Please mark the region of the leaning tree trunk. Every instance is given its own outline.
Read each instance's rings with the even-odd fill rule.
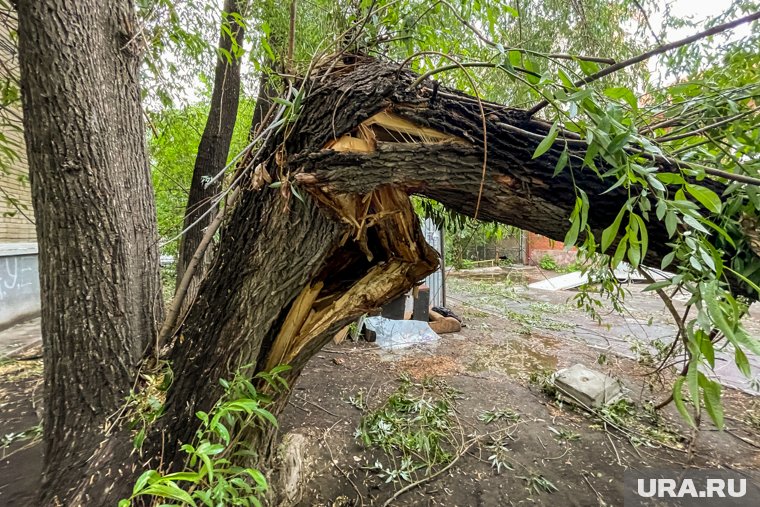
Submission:
[[[234,53],[233,42],[235,47],[242,47],[244,30],[233,15],[240,15],[243,3],[239,0],[225,0],[223,8],[222,24],[209,114],[198,148],[183,226],[187,230],[181,240],[177,265],[177,286],[181,283],[184,273],[204,236],[206,227],[213,221],[216,211],[207,212],[213,205],[214,200],[221,190],[222,182],[221,178],[211,181],[225,166],[229,152],[238,109],[241,79],[241,58]],[[202,262],[194,273],[184,299],[188,304],[192,302],[197,292],[199,282],[206,270],[207,262]]]
[[[53,503],[54,497],[66,505],[70,486],[84,480],[84,464],[99,443],[106,419],[120,408],[131,387],[138,364],[155,335],[162,308],[157,259],[155,210],[144,142],[144,129],[138,84],[138,27],[129,1],[21,0],[18,4],[22,99],[24,108],[24,126],[39,247],[45,392],[42,505]]]
[[[386,63],[349,56],[337,65],[324,65],[331,73],[323,79],[319,69],[313,75],[315,91],[306,99],[289,136],[272,139],[260,159],[246,164],[281,178],[281,189],[261,188],[252,175],[242,187],[246,189],[223,231],[219,254],[169,355],[176,379],[171,389],[161,425],[165,463],[176,463],[178,445],[192,440],[197,410],[207,411],[221,394],[218,379],[231,377],[242,364],[255,364],[258,372],[280,364],[291,364],[290,381],[295,382],[304,364],[341,326],[407,289],[437,266],[436,253],[425,243],[407,195],[413,193],[425,194],[460,212],[486,219],[516,225],[561,241],[576,199],[570,174],[552,175],[564,144],[559,142],[540,158],[531,157],[548,130],[547,124],[529,119],[523,111],[486,104],[486,130],[476,101],[466,95],[425,87],[410,87],[417,76]],[[589,171],[575,171],[575,181],[590,199],[589,223],[595,236],[608,226],[629,196],[622,190],[607,191],[611,184]],[[664,226],[656,221],[649,222],[650,248],[646,261],[654,263],[670,250]],[[267,430],[246,436],[260,444],[261,462],[266,462],[271,436]],[[571,158],[583,158],[583,149],[576,143],[571,144]],[[483,135],[487,138],[488,166],[483,174]],[[287,395],[278,398],[274,412],[284,407]],[[722,193],[722,184],[701,182]]]

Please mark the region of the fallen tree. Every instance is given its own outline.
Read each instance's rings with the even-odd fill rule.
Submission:
[[[87,384],[107,383],[109,396],[95,397],[73,415],[57,409],[46,415],[46,441],[54,453],[47,456],[43,503],[90,504],[96,499],[104,504],[129,496],[136,476],[147,466],[178,471],[185,465],[181,445],[192,441],[198,426],[197,412],[209,412],[224,391],[219,379],[229,379],[245,365],[254,365],[251,375],[285,363],[293,368],[284,375],[292,386],[307,361],[345,324],[406,290],[437,267],[436,253],[425,242],[408,195],[426,195],[463,214],[515,225],[562,241],[580,189],[589,197],[588,224],[592,235],[601,236],[630,196],[581,164],[554,175],[558,160],[566,151],[570,161],[583,161],[586,142],[565,131],[540,157],[532,157],[551,127],[524,111],[493,104],[423,81],[397,64],[343,54],[320,64],[300,84],[301,93],[289,105],[281,130],[272,129],[262,146],[243,160],[234,179],[236,199],[221,230],[221,244],[191,308],[168,342],[147,352],[142,371],[169,365],[173,374],[161,418],[149,429],[139,458],[132,445],[131,432],[119,408],[139,373],[136,359],[145,344],[155,342],[156,330],[141,321],[130,328],[130,321],[112,337],[132,346],[112,347],[107,362],[120,365],[116,376],[111,368],[94,372]],[[35,48],[34,6],[27,1],[22,7],[22,55],[25,59],[25,115],[36,208],[43,211],[43,223],[55,224],[46,190],[62,186],[61,195],[80,186],[94,187],[104,182],[56,180],[52,176],[59,167],[89,167],[93,160],[108,161],[108,155],[53,151],[46,141],[51,130],[64,140],[65,136],[54,120],[65,112],[90,108],[94,95],[78,93],[74,71],[81,56],[66,52],[69,93],[51,93],[63,102],[52,111],[33,75],[46,68],[53,77],[57,65],[44,50],[57,46],[55,39]],[[82,292],[56,293],[59,284],[80,284],[83,294],[102,280],[70,281],[63,272],[44,283],[43,318],[48,403],[66,399],[66,382],[80,381],[78,370],[102,359],[89,355],[101,345],[84,331],[75,335],[78,348],[58,358],[58,347],[66,342],[66,323],[55,324],[56,298]],[[91,24],[118,42],[94,47],[118,69],[128,70],[126,99],[117,87],[110,92],[138,110],[134,59],[124,48],[125,33],[111,34],[107,7],[99,8]],[[146,264],[134,262],[139,255],[105,244],[122,254],[126,268],[117,274],[133,284],[149,277],[141,303],[145,304],[156,291],[155,245],[145,240]],[[655,264],[672,250],[665,225],[653,219],[647,224],[649,244],[645,261]],[[272,453],[274,426],[254,426],[241,436],[256,450],[255,464],[267,463]],[[68,224],[41,231],[41,248],[48,247],[50,258],[83,265],[77,247],[54,251]],[[734,231],[736,250],[725,252],[726,257],[755,257],[741,231]],[[101,226],[84,213],[68,215],[67,220],[90,231]],[[275,416],[286,405],[288,393],[274,393],[269,409]],[[66,31],[56,24],[46,37],[66,40]],[[700,183],[721,195],[725,185],[707,180]],[[119,75],[103,77],[93,70],[85,79],[118,81]],[[138,120],[127,141],[142,142]],[[136,153],[137,165],[145,170],[145,154]],[[661,171],[676,171],[675,165],[663,160]],[[78,427],[80,412],[89,414],[86,426]],[[112,234],[102,240],[118,241],[125,234]],[[97,276],[95,263],[83,266]],[[81,319],[90,310],[84,298]],[[127,220],[118,216],[107,219],[117,224]],[[95,69],[97,61],[87,58],[88,68]],[[75,445],[76,452],[67,454],[65,445]],[[135,308],[126,315],[143,316]]]
[[[623,189],[606,192],[611,184],[589,170],[552,176],[565,142],[559,141],[540,158],[531,157],[548,130],[546,123],[530,119],[523,111],[485,104],[485,119],[475,98],[429,86],[412,87],[418,77],[395,64],[349,55],[322,74],[317,70],[304,87],[313,89],[284,136],[272,136],[259,158],[245,162],[252,169],[239,185],[245,189],[224,227],[219,254],[168,356],[175,376],[162,421],[165,463],[172,460],[180,443],[193,439],[195,411],[207,411],[221,394],[217,379],[229,377],[240,365],[255,364],[258,372],[286,363],[294,368],[286,375],[292,384],[309,358],[348,322],[408,289],[437,266],[436,255],[425,242],[407,196],[413,193],[429,196],[462,213],[518,226],[560,240],[564,238],[575,201],[574,183],[590,197],[589,223],[595,235],[608,226],[629,197]],[[664,224],[654,221],[648,223],[650,245],[646,261],[655,264],[671,250]],[[277,190],[262,185],[264,172],[281,183]],[[574,141],[571,156],[582,160],[585,147]],[[248,437],[263,443],[271,441],[269,432]],[[483,173],[483,137],[487,145],[487,167]],[[723,193],[721,183],[709,182],[716,193]],[[276,405],[282,408],[288,396],[284,395]]]

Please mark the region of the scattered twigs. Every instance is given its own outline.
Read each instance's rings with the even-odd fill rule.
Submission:
[[[724,431],[728,434],[748,445],[757,449],[760,449],[760,444],[756,443],[753,441],[739,435],[732,430],[728,428],[724,428]]]
[[[494,432],[474,437],[462,444],[456,455],[449,464],[432,474],[426,476],[419,480],[409,484],[395,492],[381,507],[387,507],[390,505],[403,494],[421,485],[430,481],[446,472],[452,468],[462,456],[463,456],[475,445],[485,438],[499,432]]]
[[[309,400],[302,398],[296,397],[298,400],[313,406],[318,409],[334,417],[341,419],[342,417]]]
[[[586,483],[595,494],[599,503],[599,505],[608,505],[604,501],[602,495],[596,490],[588,479],[586,471],[582,471],[581,475]]]
[[[609,66],[574,83],[574,87],[580,87],[600,79],[606,76],[623,69],[644,61],[652,57],[695,42],[709,36],[724,32],[743,24],[751,22],[760,18],[760,12],[756,12],[751,14],[727,23],[721,24],[686,38],[667,44],[659,46],[651,50],[629,59]],[[534,115],[550,104],[549,100],[543,99],[527,112],[530,117]]]
[[[605,431],[606,435],[611,445],[616,457],[617,462],[619,466],[624,466],[620,458],[620,456],[616,447],[608,431],[606,431],[606,422],[604,423]]]

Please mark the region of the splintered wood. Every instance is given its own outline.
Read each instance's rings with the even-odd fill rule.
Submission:
[[[335,326],[343,326],[352,319],[383,304],[388,299],[404,292],[417,281],[436,269],[438,262],[437,254],[426,242],[408,196],[404,190],[390,185],[384,185],[365,195],[336,193],[327,188],[309,186],[309,191],[317,200],[335,213],[339,219],[350,226],[350,231],[343,239],[340,245],[347,252],[352,252],[347,261],[343,256],[341,265],[327,266],[320,279],[313,280],[294,301],[267,357],[266,368],[271,368],[279,364],[292,364],[322,346],[325,336],[331,337],[330,330]],[[433,129],[419,126],[399,116],[384,111],[371,117],[356,128],[352,134],[347,134],[326,144],[325,149],[345,152],[372,153],[377,149],[378,143],[413,143],[466,142],[460,139]],[[350,286],[330,284],[332,279],[354,279]]]
[[[454,142],[465,143],[467,142],[455,136],[449,135],[431,128],[420,126],[408,120],[387,111],[383,111],[376,114],[359,125],[354,133],[349,133],[327,143],[323,148],[341,152],[370,153],[376,151],[378,142],[406,143],[423,143]]]

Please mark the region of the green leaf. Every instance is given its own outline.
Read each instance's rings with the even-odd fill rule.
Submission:
[[[722,208],[722,202],[719,196],[713,191],[705,187],[686,183],[686,190],[699,202],[707,209],[713,213],[718,214]]]
[[[257,408],[253,410],[254,414],[258,416],[258,417],[267,421],[275,427],[279,427],[276,419],[272,413],[264,409]]]
[[[573,82],[567,74],[562,68],[558,68],[558,74],[560,78],[560,80],[565,88],[567,88],[571,90],[574,88]]]
[[[526,74],[525,79],[530,83],[534,85],[540,83],[540,77],[536,76],[541,74],[540,69],[534,61],[526,56],[523,59],[523,63],[526,70],[530,71],[533,74]]]
[[[638,110],[638,106],[637,99],[634,93],[629,89],[625,87],[612,87],[604,90],[605,95],[611,98],[616,100],[621,99],[630,105],[635,114]]]
[[[133,488],[133,495],[138,494],[148,483],[151,479],[155,478],[160,477],[157,471],[153,470],[148,470],[143,472],[137,480]]]
[[[715,367],[715,356],[714,347],[712,342],[709,337],[705,332],[701,330],[697,330],[695,334],[697,339],[700,351],[712,369]]]
[[[698,407],[699,405],[699,372],[698,363],[693,357],[689,364],[686,376],[687,385],[692,402]]]
[[[612,269],[616,268],[620,263],[625,255],[627,248],[628,242],[628,238],[627,233],[620,241],[617,247],[614,255],[612,259]]]
[[[663,257],[661,264],[661,269],[664,269],[671,264],[674,259],[675,255],[675,252],[670,252]]]
[[[196,454],[201,459],[203,463],[203,467],[208,475],[208,480],[213,481],[214,468],[211,460],[209,456],[205,454]],[[203,471],[200,472],[203,474]]]
[[[676,215],[673,211],[668,211],[665,216],[665,221],[666,229],[668,233],[669,237],[673,237],[676,231],[677,227],[677,223],[678,223]]]
[[[152,495],[179,501],[196,507],[196,504],[192,497],[185,491],[180,488],[173,482],[169,482],[165,484],[160,483],[154,484],[142,491],[142,494],[147,495]]]
[[[601,244],[603,252],[611,245],[617,236],[620,225],[626,209],[624,206],[619,212],[617,216],[611,225],[604,230],[602,234],[602,242]]]
[[[509,62],[513,67],[522,65],[521,64],[521,52],[516,50],[510,50],[508,53],[508,58]]]
[[[676,381],[673,388],[673,398],[675,405],[677,409],[681,415],[687,422],[690,426],[695,427],[696,426],[692,417],[682,398],[682,386],[686,378],[680,375]]]
[[[551,148],[558,135],[558,124],[555,122],[550,129],[547,135],[541,142],[536,149],[532,157],[534,159],[542,155]]]
[[[638,224],[639,235],[641,243],[641,259],[643,260],[646,256],[648,249],[648,232],[644,221],[642,217],[636,214],[631,214]]]
[[[660,290],[671,285],[671,281],[669,280],[661,280],[663,281],[658,281],[653,283],[649,285],[643,289],[643,292]]]
[[[735,362],[740,372],[747,378],[751,378],[751,368],[747,357],[743,351],[739,347],[735,347]]]
[[[721,385],[717,381],[713,381],[707,378],[704,374],[700,373],[699,378],[699,383],[702,388],[704,395],[705,408],[715,425],[720,429],[723,429],[724,421],[723,409],[721,401]]]
[[[716,224],[705,218],[700,218],[700,222],[710,227],[720,234],[731,246],[735,247],[734,240],[727,234],[726,230]]]
[[[685,184],[684,178],[680,174],[663,172],[665,173],[658,173],[656,176],[660,181],[667,185]]]
[[[567,148],[565,148],[558,158],[553,175],[555,177],[566,167],[569,159]]]
[[[664,200],[659,200],[656,207],[656,215],[658,220],[662,221],[664,217],[667,210],[667,206]]]
[[[748,350],[754,354],[760,356],[760,341],[757,337],[751,336],[746,333],[743,328],[739,327],[734,333],[733,339],[732,343],[736,346],[739,345]]]
[[[736,338],[734,332],[734,328],[725,317],[725,315],[717,297],[716,299],[714,288],[709,284],[700,284],[700,288],[702,292],[704,300],[706,304],[711,321],[726,337],[729,341],[734,342]]]
[[[597,73],[599,70],[599,65],[594,62],[583,60],[577,60],[577,61],[583,73],[587,75],[591,75]]]
[[[709,232],[697,219],[692,216],[688,214],[684,214],[683,219],[684,223],[694,229],[704,233],[708,235]]]
[[[265,477],[259,470],[251,468],[244,469],[252,478],[256,483],[258,487],[262,490],[266,490],[268,487],[267,481]]]
[[[629,247],[627,252],[629,261],[634,269],[640,265],[641,257],[641,253],[639,245],[631,243]]]
[[[574,246],[577,240],[580,228],[580,223],[581,221],[579,215],[572,223],[571,227],[567,233],[563,241],[565,245],[570,246]]]

